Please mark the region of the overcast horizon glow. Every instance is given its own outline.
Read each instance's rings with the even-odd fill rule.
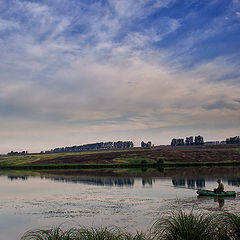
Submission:
[[[205,140],[225,140],[226,137],[240,135],[240,0],[214,0],[210,1],[190,0],[46,0],[0,0],[0,153],[26,150],[33,152],[59,147],[104,141],[131,140],[139,147],[141,140],[152,141],[154,145],[169,144],[172,138],[184,138],[191,135],[203,135]]]

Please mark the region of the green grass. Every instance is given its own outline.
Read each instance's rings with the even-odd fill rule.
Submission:
[[[36,155],[24,155],[22,156],[1,156],[0,159],[0,166],[5,166],[22,165],[29,164],[37,160],[40,160],[40,157]]]
[[[113,168],[111,169],[120,168],[146,168],[144,169],[151,168],[165,168],[188,167],[202,167],[225,166],[239,166],[240,162],[221,162],[217,163],[205,162],[193,162],[189,163],[183,162],[176,163],[172,162],[171,163],[167,162],[160,164],[155,163],[151,160],[142,158],[130,158],[126,159],[117,159],[113,160],[113,163],[100,164],[90,163],[81,164],[69,163],[58,163],[54,164],[50,163],[42,164],[32,164],[33,162],[25,160],[14,162],[18,160],[5,162],[0,165],[0,170],[39,170],[44,169],[48,170],[55,169],[106,169]],[[115,163],[115,161],[118,162],[119,163]],[[144,163],[141,161],[145,161]]]
[[[122,169],[118,169],[114,170],[114,173],[121,174],[131,174],[129,175],[133,174],[131,175],[137,174],[141,174],[143,173],[143,169],[141,168],[120,168]],[[145,169],[147,170],[144,169],[144,172],[149,172],[153,169],[150,168]]]
[[[77,152],[75,153],[61,153],[43,154],[30,155],[16,156],[1,156],[0,159],[0,166],[13,166],[29,165],[36,161],[43,160],[49,160],[54,158],[58,158],[70,156],[94,154],[97,152]]]
[[[154,163],[153,160],[145,158],[139,157],[134,157],[130,158],[117,158],[112,161],[115,163],[131,164],[142,164],[142,161],[146,161],[147,164],[152,164]]]
[[[65,153],[39,154],[34,155],[12,156],[0,156],[0,168],[5,169],[48,169],[87,169],[102,168],[106,167],[106,168],[129,167],[141,167],[143,160],[147,164],[153,164],[153,161],[148,159],[139,157],[125,158],[117,158],[112,161],[112,163],[105,164],[83,163],[85,164],[78,163],[80,164],[66,163],[50,164],[46,162],[46,164],[34,164],[34,162],[41,160],[50,160],[54,158],[69,157],[67,156],[85,155],[99,153],[106,153],[106,151],[97,151],[93,152],[87,152]],[[130,150],[120,150],[123,151],[132,151]],[[107,151],[108,153],[113,151]]]
[[[146,151],[146,149],[123,149],[119,150],[110,150],[92,151],[72,152],[53,153],[45,154],[32,154],[26,155],[6,156],[0,156],[0,166],[12,166],[29,165],[36,161],[41,160],[53,159],[58,158],[73,156],[83,155],[102,154],[110,153],[115,152],[123,152],[142,151]],[[129,162],[130,158],[126,161]]]
[[[16,166],[32,164],[34,162],[40,160],[44,160],[61,157],[71,155],[69,156],[75,155],[79,155],[82,153],[54,153],[52,154],[42,154],[30,155],[12,156],[0,156],[0,166]]]
[[[127,158],[118,158],[114,159],[111,163],[104,164],[106,168],[129,167],[141,168],[142,161],[146,161],[145,165],[150,168],[166,167],[200,167],[223,166],[240,166],[240,161],[213,162],[192,162],[179,162],[167,161],[167,159],[163,159],[157,163],[157,156],[149,154],[143,156],[145,157],[140,157],[142,152],[150,150],[148,149],[122,149],[118,150],[109,150],[93,151],[71,152],[54,153],[46,154],[37,154],[17,156],[0,156],[0,168],[5,169],[55,169],[85,169],[87,168],[92,169],[103,168],[102,164],[97,164],[93,163],[89,164],[82,164],[79,160],[79,164],[73,164],[66,162],[70,157],[99,154],[102,154],[102,158],[104,158],[104,154],[115,152],[125,153],[127,154],[123,154]],[[59,158],[63,159],[66,158],[65,163],[55,164],[51,164],[46,160],[57,159]],[[40,160],[45,160],[45,162],[41,164],[36,164],[35,162]],[[151,149],[152,152],[158,149]],[[126,153],[129,152],[131,157],[126,156],[130,156]],[[150,159],[151,158],[155,159],[155,162]],[[237,148],[237,151],[240,151],[240,148]],[[95,159],[94,155],[92,162]]]

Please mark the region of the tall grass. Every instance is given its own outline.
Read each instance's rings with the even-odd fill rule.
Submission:
[[[216,225],[218,229],[218,231],[217,231],[219,236],[218,237],[219,239],[230,240],[239,240],[240,238],[240,216],[237,215],[232,213],[225,212],[218,215],[217,214],[216,221]]]
[[[68,230],[62,230],[61,227],[53,227],[49,229],[41,229],[31,230],[25,233],[21,239],[22,240],[240,240],[240,216],[230,213],[213,214],[211,215],[199,213],[193,214],[194,212],[186,213],[181,210],[171,215],[158,220],[147,233],[138,232],[134,234],[124,232],[119,228],[78,228],[72,228]]]
[[[118,228],[82,228],[76,229],[78,228],[72,228],[68,230],[64,231],[59,227],[53,227],[53,228],[45,230],[41,230],[37,229],[35,230],[31,230],[25,233],[21,239],[22,240],[145,240],[147,239],[145,234],[141,233],[132,234],[123,232]]]
[[[170,240],[207,240],[214,239],[215,235],[213,223],[213,216],[201,214],[186,213],[182,211],[178,211],[177,213],[173,213],[172,215],[159,220],[153,225],[153,231],[155,238],[159,239]]]
[[[74,235],[74,229],[70,229],[65,231],[60,228],[60,226],[49,229],[39,229],[31,230],[25,233],[21,239],[22,240],[72,240]]]

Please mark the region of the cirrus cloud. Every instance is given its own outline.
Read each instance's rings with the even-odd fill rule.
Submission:
[[[133,139],[137,145],[141,138],[151,139],[156,144],[168,144],[171,137],[202,133],[207,139],[217,139],[226,137],[226,133],[235,136],[239,130],[240,108],[239,97],[240,83],[239,60],[239,48],[233,51],[233,47],[239,46],[238,38],[239,34],[239,20],[233,15],[240,9],[239,2],[233,1],[226,3],[219,1],[215,3],[201,3],[197,1],[142,1],[34,1],[9,1],[1,0],[0,31],[1,62],[0,67],[0,104],[1,128],[0,135],[5,139],[0,149],[3,152],[25,149],[36,151],[61,145],[68,145],[99,141],[123,139]],[[223,39],[225,28],[228,34],[226,45]],[[214,46],[211,51],[202,52],[204,48],[209,49]],[[204,18],[198,23],[200,17]]]

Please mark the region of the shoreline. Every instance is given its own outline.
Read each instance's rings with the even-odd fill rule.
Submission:
[[[160,164],[156,163],[150,164],[90,164],[62,164],[54,165],[50,164],[42,165],[23,165],[19,166],[13,165],[0,166],[0,170],[30,170],[55,169],[113,169],[117,168],[124,169],[132,168],[141,169],[149,169],[153,168],[157,169],[172,168],[178,168],[203,167],[207,167],[236,166],[240,166],[240,162],[230,161],[228,162],[178,162],[164,163]]]
[[[225,145],[206,146],[201,146],[168,147],[140,148],[136,148],[117,150],[94,151],[57,153],[45,154],[31,154],[11,156],[0,156],[0,170],[43,169],[104,169],[129,168],[146,169],[150,168],[161,169],[165,168],[198,167],[229,166],[240,166],[240,145]]]

